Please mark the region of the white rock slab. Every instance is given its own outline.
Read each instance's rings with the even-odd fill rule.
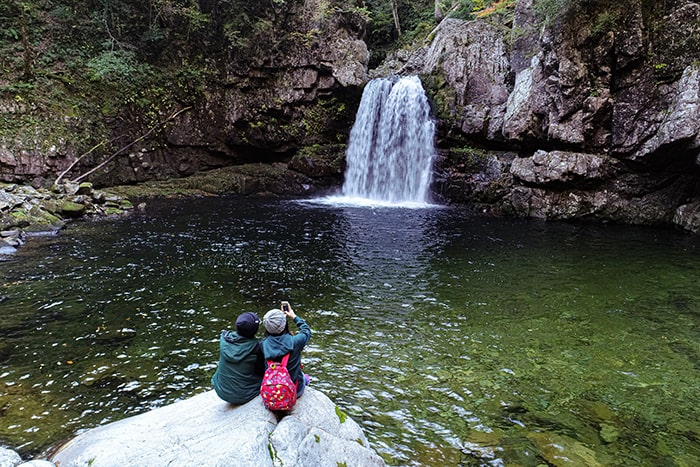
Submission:
[[[334,403],[322,393],[309,387],[292,412],[278,423],[276,416],[263,407],[260,397],[242,406],[234,406],[220,400],[213,390],[167,406],[84,432],[60,448],[50,460],[63,467],[91,466],[102,467],[137,465],[146,467],[209,466],[271,467],[276,466],[355,466],[360,467],[385,466],[384,460],[371,449],[359,425],[351,419],[340,416]]]

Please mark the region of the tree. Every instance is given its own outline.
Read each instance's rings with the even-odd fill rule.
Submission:
[[[394,20],[394,24],[397,32],[397,36],[400,37],[401,35],[401,29],[398,11],[398,0],[391,0],[392,14]]]

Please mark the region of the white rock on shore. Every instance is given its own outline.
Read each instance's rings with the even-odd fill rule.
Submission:
[[[385,466],[384,460],[373,451],[359,425],[341,412],[331,400],[320,392],[309,387],[290,414],[278,422],[274,414],[265,409],[259,397],[242,406],[233,406],[219,399],[214,392],[210,391],[170,405],[84,432],[61,447],[50,460],[63,467],[91,466],[95,467],[136,465],[143,466],[239,466],[264,467],[293,466],[336,467],[340,465],[362,467]]]
[[[14,467],[20,464],[22,461],[20,457],[16,452],[9,449],[4,448],[0,447],[0,467]]]

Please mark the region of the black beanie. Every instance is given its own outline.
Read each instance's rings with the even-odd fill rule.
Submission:
[[[260,321],[259,317],[255,313],[251,312],[245,312],[238,317],[236,321],[236,326],[237,332],[240,336],[245,337],[253,337],[257,332],[259,327]]]

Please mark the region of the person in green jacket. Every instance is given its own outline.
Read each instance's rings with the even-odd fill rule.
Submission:
[[[218,396],[229,403],[238,405],[246,403],[258,396],[265,368],[265,363],[260,343],[255,337],[260,324],[260,318],[253,312],[244,312],[236,319],[236,331],[222,331],[220,338],[220,357],[217,369],[211,380],[213,386]]]

